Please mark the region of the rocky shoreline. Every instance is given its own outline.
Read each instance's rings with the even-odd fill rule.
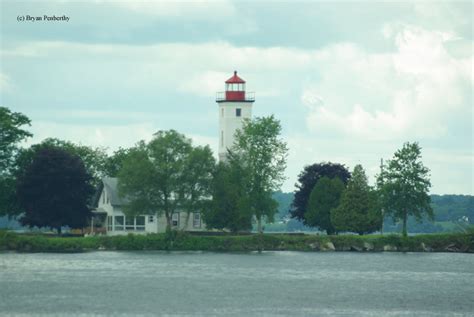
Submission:
[[[364,236],[348,235],[336,235],[332,236],[303,234],[299,235],[278,234],[222,235],[202,235],[196,236],[181,232],[174,234],[172,238],[163,234],[114,236],[74,237],[50,237],[38,235],[17,234],[5,231],[0,231],[0,250],[5,251],[30,252],[79,252],[117,250],[128,251],[153,250],[180,251],[246,252],[253,251],[286,251],[329,252],[335,251],[352,252],[455,252],[474,253],[474,233],[428,234],[405,237],[398,235],[368,235]]]

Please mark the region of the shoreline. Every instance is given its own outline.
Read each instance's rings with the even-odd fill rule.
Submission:
[[[428,234],[404,237],[395,234],[383,235],[367,235],[363,236],[351,235],[290,235],[286,234],[216,235],[194,235],[178,231],[173,239],[167,239],[165,234],[110,236],[72,237],[50,237],[42,235],[32,235],[18,234],[6,231],[0,231],[0,251],[31,252],[78,253],[92,251],[198,251],[228,252],[271,251],[335,252],[449,252],[474,253],[474,233],[456,233]]]

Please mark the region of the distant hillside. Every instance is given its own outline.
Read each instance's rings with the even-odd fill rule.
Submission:
[[[409,219],[409,232],[433,232],[454,231],[458,229],[457,223],[462,222],[468,222],[474,225],[474,196],[466,195],[431,195],[432,205],[435,216],[435,221],[434,223],[426,219],[421,223],[417,223],[415,219]],[[290,216],[288,211],[293,200],[294,193],[275,192],[273,197],[279,204],[278,213],[275,217],[275,222],[285,220],[286,226],[280,225],[267,225],[268,229],[274,229],[280,231],[308,230],[301,223],[293,219],[289,221]],[[391,231],[396,232],[400,230],[399,225],[395,224],[390,219],[386,219],[384,225],[385,231]]]
[[[463,217],[468,217],[470,223],[474,225],[474,196],[466,195],[431,195],[432,204],[435,214],[435,221],[459,221]]]
[[[417,223],[414,219],[409,219],[408,225],[409,231],[413,233],[422,232],[433,232],[456,231],[459,227],[459,223],[467,223],[474,224],[474,196],[466,195],[431,195],[432,205],[435,215],[435,223],[426,220],[421,223]],[[265,230],[270,231],[314,231],[314,229],[306,227],[299,221],[290,218],[289,211],[294,195],[293,193],[276,192],[272,195],[279,205],[278,209],[278,213],[275,217],[275,223],[266,225]],[[21,229],[21,225],[17,221],[4,217],[0,217],[0,228]],[[384,223],[384,230],[387,232],[396,232],[400,231],[399,224],[395,224],[391,219],[386,219]]]

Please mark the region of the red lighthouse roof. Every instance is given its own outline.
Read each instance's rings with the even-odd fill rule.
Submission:
[[[234,71],[234,75],[225,82],[225,83],[229,84],[238,83],[245,83],[245,81],[239,77],[237,75],[237,71]]]

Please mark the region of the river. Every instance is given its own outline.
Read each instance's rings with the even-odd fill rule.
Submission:
[[[234,253],[173,252],[92,252],[79,254],[34,254],[0,253],[0,316],[267,316],[474,316],[474,255],[454,253],[395,253],[319,252],[313,253],[291,252]]]

